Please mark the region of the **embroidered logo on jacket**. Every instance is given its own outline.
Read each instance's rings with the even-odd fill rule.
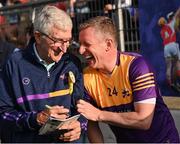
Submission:
[[[28,85],[30,83],[30,79],[26,77],[25,76],[22,80],[22,82],[24,85]]]

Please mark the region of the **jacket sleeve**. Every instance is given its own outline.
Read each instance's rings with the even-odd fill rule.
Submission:
[[[75,65],[74,71],[75,75],[76,82],[75,82],[73,91],[72,96],[71,109],[72,115],[78,114],[76,105],[78,100],[80,99],[84,99],[84,90],[83,77],[81,63],[79,59],[74,59],[73,61]],[[81,115],[79,119],[77,120],[79,120],[81,124],[81,128],[84,133],[87,129],[87,119]]]
[[[16,102],[16,100],[13,88],[12,87],[12,83],[10,75],[10,65],[8,69],[7,63],[0,75],[0,89],[1,87],[0,94],[0,115],[1,125],[2,129],[7,126],[11,126],[14,130],[18,131],[29,130],[35,130],[40,128],[36,120],[37,114],[36,112],[26,112],[21,109]]]

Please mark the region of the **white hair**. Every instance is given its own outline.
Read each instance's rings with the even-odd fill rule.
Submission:
[[[50,34],[52,27],[55,27],[63,31],[65,31],[70,28],[72,28],[72,21],[70,17],[67,13],[60,9],[54,6],[46,5],[48,6],[46,6],[40,10],[41,11],[36,12],[34,20],[34,31],[39,31],[48,34]]]

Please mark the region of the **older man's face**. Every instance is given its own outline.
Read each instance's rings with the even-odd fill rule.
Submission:
[[[42,57],[47,63],[58,62],[61,58],[63,54],[67,52],[67,48],[69,47],[72,35],[71,32],[72,29],[70,27],[68,30],[64,31],[62,31],[56,28],[52,28],[52,30],[50,34],[48,35],[44,33],[40,32],[39,33],[41,37],[40,42],[36,44],[40,45],[39,46],[38,50],[40,57]]]

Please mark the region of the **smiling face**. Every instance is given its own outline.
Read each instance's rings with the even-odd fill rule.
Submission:
[[[48,35],[37,31],[35,34],[36,41],[36,45],[38,53],[42,59],[46,61],[47,63],[58,62],[61,58],[64,53],[66,53],[67,49],[69,46],[69,40],[70,40],[72,36],[71,31],[72,29],[70,28],[65,31],[62,31],[56,28],[52,28],[51,33]]]
[[[105,61],[104,60],[107,55],[106,50],[107,47],[106,44],[105,40],[102,35],[93,28],[91,27],[89,27],[80,31],[79,38],[80,46],[79,53],[83,55],[86,60],[88,65],[93,68],[103,69]]]

